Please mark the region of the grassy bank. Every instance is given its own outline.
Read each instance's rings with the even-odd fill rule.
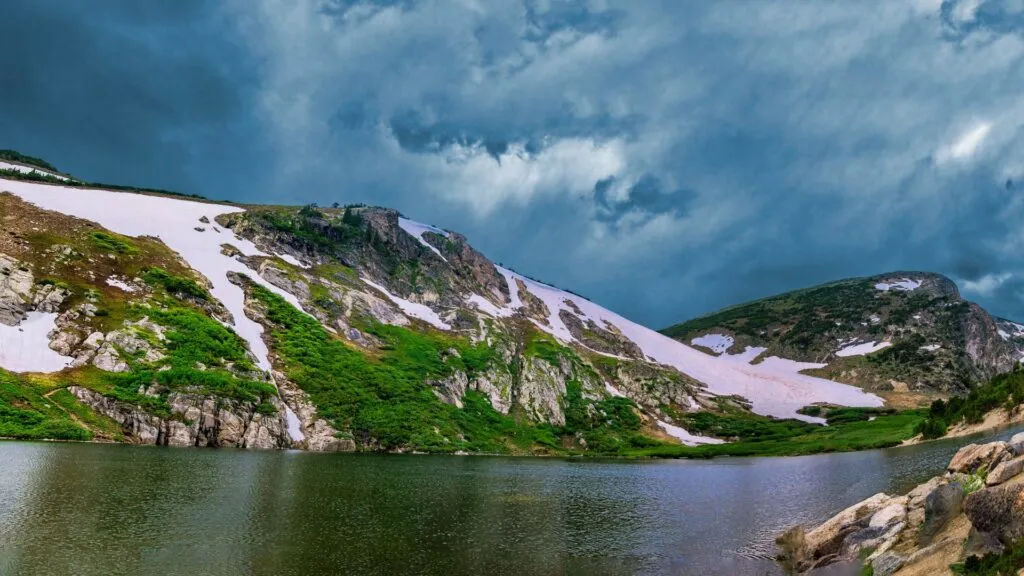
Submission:
[[[692,433],[706,434],[713,433],[734,437],[736,441],[727,444],[690,447],[668,444],[624,451],[622,455],[631,457],[690,458],[709,458],[719,456],[788,456],[873,449],[896,446],[915,435],[915,430],[925,418],[925,411],[908,411],[900,412],[866,409],[841,409],[826,415],[828,426],[816,425],[797,420],[778,420],[755,415],[738,413],[728,414],[700,413],[680,418],[680,423]]]

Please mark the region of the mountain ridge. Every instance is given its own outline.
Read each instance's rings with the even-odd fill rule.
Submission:
[[[11,282],[0,285],[0,301],[12,312],[0,328],[0,369],[13,360],[3,346],[27,346],[28,316],[52,328],[35,331],[34,350],[55,352],[65,365],[46,364],[6,373],[7,397],[0,388],[0,408],[37,427],[8,425],[21,435],[56,423],[75,438],[91,436],[155,444],[335,450],[548,453],[637,451],[672,443],[715,445],[744,439],[744,429],[714,423],[723,418],[741,418],[769,428],[774,417],[823,423],[828,416],[803,410],[814,405],[864,406],[855,420],[865,422],[882,399],[859,388],[807,373],[818,367],[793,356],[761,354],[707,354],[628,320],[584,298],[495,265],[457,233],[407,219],[395,209],[356,205],[325,208],[224,204],[137,189],[106,190],[28,170],[9,170],[0,175],[0,215],[8,225],[8,243],[0,243]],[[61,397],[60,414],[45,406],[50,397]],[[795,430],[814,435],[813,426],[801,423]],[[0,437],[11,435],[0,413]]]
[[[977,304],[964,299],[952,279],[937,273],[905,270],[839,280],[738,304],[661,330],[665,334],[698,346],[713,342],[720,348],[751,346],[792,358],[824,364],[810,372],[879,392],[917,392],[922,402],[930,394],[963,393],[997,374],[1011,371],[1024,352],[1021,324],[993,316]],[[892,362],[887,370],[880,357]]]

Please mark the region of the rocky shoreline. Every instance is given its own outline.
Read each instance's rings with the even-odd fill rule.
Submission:
[[[960,449],[950,462],[945,472],[916,487],[906,495],[896,496],[880,493],[846,509],[815,528],[794,527],[778,538],[780,563],[787,572],[797,574],[869,574],[873,576],[904,576],[954,574],[951,565],[977,562],[971,558],[1000,553],[1019,543],[1024,534],[1024,433],[1019,433],[1007,441],[968,445]]]

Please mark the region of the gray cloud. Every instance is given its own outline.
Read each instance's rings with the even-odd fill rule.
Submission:
[[[257,0],[223,3],[117,2],[77,9],[56,1],[15,0],[0,23],[0,47],[21,56],[7,71],[0,124],[8,145],[38,154],[86,177],[184,187],[211,195],[272,202],[365,202],[394,206],[413,217],[461,231],[492,258],[585,295],[655,327],[742,300],[847,276],[901,269],[936,270],[960,280],[966,294],[1002,315],[1024,319],[1020,301],[1024,271],[1024,208],[1017,183],[1024,181],[1024,103],[1024,5],[1018,0],[823,3],[806,0],[755,0],[721,3],[526,0],[511,2]]]

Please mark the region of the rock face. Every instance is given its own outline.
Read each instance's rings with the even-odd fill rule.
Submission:
[[[1019,484],[1012,486],[1001,486],[978,491],[969,496],[965,504],[965,512],[975,529],[982,533],[992,533],[1002,544],[1009,544],[1024,537],[1024,485]]]
[[[986,478],[986,485],[991,486],[1001,484],[1024,472],[1024,457],[1019,457],[1015,459],[1002,462],[995,466],[988,474]]]
[[[276,449],[290,446],[284,418],[285,406],[277,399],[273,403],[277,413],[271,415],[260,412],[252,403],[209,396],[172,393],[167,396],[171,417],[163,418],[148,413],[136,406],[108,398],[92,390],[75,386],[68,389],[79,400],[97,412],[118,422],[126,435],[137,443],[167,446],[228,447],[263,449]]]
[[[349,452],[357,450],[353,439],[344,437],[328,423],[317,415],[316,409],[306,393],[289,382],[283,373],[274,372],[274,378],[282,397],[298,418],[303,439],[296,441],[292,440],[292,447],[318,452]]]
[[[0,254],[0,323],[12,326],[18,325],[25,317],[31,302],[31,293],[33,285],[33,276],[30,270],[17,260]]]

